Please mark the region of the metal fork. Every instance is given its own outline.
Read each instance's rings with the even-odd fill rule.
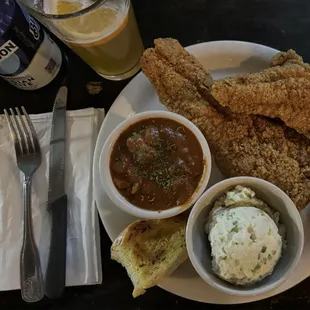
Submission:
[[[23,191],[24,223],[23,224],[23,241],[20,260],[20,272],[21,292],[23,300],[27,302],[35,302],[41,300],[44,296],[44,287],[39,255],[35,242],[33,234],[32,221],[31,198],[31,190],[32,176],[41,164],[41,152],[36,133],[32,123],[24,107],[21,107],[22,113],[19,108],[15,108],[16,114],[15,114],[13,109],[9,109],[10,113],[6,110],[4,111],[11,134],[15,149],[17,165],[24,175],[23,185],[22,183]]]

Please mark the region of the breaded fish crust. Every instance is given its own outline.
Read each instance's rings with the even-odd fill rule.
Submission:
[[[212,87],[212,94],[217,101],[222,105],[230,108],[233,112],[266,116],[272,118],[280,118],[288,126],[309,137],[310,137],[310,68],[309,64],[305,64],[300,56],[292,50],[287,51],[289,52],[276,54],[271,61],[271,66],[267,69],[257,73],[243,75],[235,77],[223,79],[215,82]]]

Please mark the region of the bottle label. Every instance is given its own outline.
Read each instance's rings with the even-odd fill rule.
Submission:
[[[5,43],[5,44],[0,47],[0,62],[1,62],[8,58],[18,50],[18,46],[14,44],[11,40],[10,40]]]
[[[10,83],[18,88],[26,90],[34,90],[45,86],[51,82],[56,76],[61,68],[62,60],[62,55],[60,49],[50,37],[31,16],[30,16],[16,3],[15,11],[10,27],[0,42],[0,76]],[[7,37],[3,44],[4,37]]]

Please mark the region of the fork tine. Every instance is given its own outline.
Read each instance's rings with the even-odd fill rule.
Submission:
[[[21,109],[25,117],[26,123],[28,125],[26,125],[30,138],[31,142],[34,152],[38,153],[40,152],[40,148],[38,140],[37,134],[34,127],[32,122],[24,106],[22,106]]]
[[[16,112],[18,116],[19,123],[20,123],[23,134],[26,142],[28,153],[35,153],[35,149],[32,136],[30,130],[29,132],[28,127],[25,122],[24,119],[25,118],[21,113],[18,107],[15,107]],[[31,148],[32,145],[32,150]]]
[[[20,123],[20,117],[16,116],[14,110],[10,108],[11,116],[16,133],[17,131],[17,136],[19,140],[20,140],[22,153],[25,154],[29,153],[29,149],[27,141],[26,133],[22,130]]]
[[[5,109],[4,108],[4,112],[7,123],[10,131],[11,137],[13,141],[14,147],[19,147],[19,148],[18,152],[22,152],[22,148],[21,141],[18,139],[16,131],[13,124],[10,116],[7,110]]]
[[[10,131],[14,142],[15,150],[19,153],[21,154],[25,151],[23,150],[24,146],[23,143],[22,138],[19,131],[18,130],[16,118],[13,110],[9,108],[10,114],[6,111],[5,112],[6,116],[9,126]]]

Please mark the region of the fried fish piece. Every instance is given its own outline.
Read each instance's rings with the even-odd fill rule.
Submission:
[[[223,79],[215,82],[212,87],[212,94],[217,101],[222,105],[230,108],[233,112],[240,113],[261,115],[273,118],[280,118],[288,126],[309,137],[310,137],[310,68],[309,64],[305,64],[300,56],[293,50],[276,54],[272,59],[269,68],[257,73],[247,74],[235,77]]]
[[[154,48],[146,50],[141,60],[142,69],[144,73],[156,89],[160,100],[170,111],[180,114],[186,117],[199,127],[207,139],[219,169],[228,177],[237,176],[254,176],[270,181],[284,190],[292,199],[299,209],[304,208],[310,200],[310,140],[283,125],[278,124],[269,119],[259,116],[253,116],[231,113],[226,114],[211,105],[209,99],[210,94],[206,94],[211,77],[209,72],[203,68],[195,58],[184,50],[182,46],[174,39],[156,39]],[[175,64],[174,59],[182,58],[183,66]],[[158,46],[165,47],[159,51]]]

